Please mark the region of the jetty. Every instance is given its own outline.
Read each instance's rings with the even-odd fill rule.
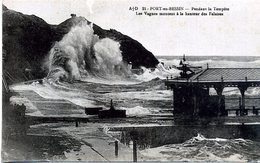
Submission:
[[[207,68],[203,69],[198,67],[193,67],[186,63],[185,56],[181,62],[180,60],[180,67],[176,67],[181,70],[180,76],[175,78],[167,77],[165,84],[167,88],[173,90],[173,113],[178,114],[206,116],[226,116],[228,111],[225,108],[225,97],[223,93],[224,88],[229,87],[237,87],[240,92],[240,97],[237,98],[238,103],[237,108],[228,110],[235,111],[237,115],[242,116],[246,115],[250,112],[254,115],[259,115],[260,109],[260,104],[254,103],[256,105],[246,105],[246,99],[260,101],[260,97],[246,98],[245,96],[245,92],[248,88],[253,87],[260,87],[260,68],[209,68],[207,63]],[[217,95],[210,95],[209,88],[214,88]]]

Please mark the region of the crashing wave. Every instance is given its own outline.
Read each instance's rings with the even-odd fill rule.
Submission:
[[[257,144],[250,140],[242,139],[243,138],[238,139],[234,139],[212,138],[207,138],[199,133],[197,136],[190,139],[182,143],[178,144],[173,144],[165,145],[160,147],[152,148],[141,151],[142,155],[149,160],[155,160],[160,161],[164,160],[179,161],[237,161],[254,161],[259,160],[260,156],[256,149],[258,149],[260,144],[258,142]],[[249,154],[248,151],[256,151]]]
[[[178,74],[178,70],[174,69],[169,70],[165,69],[162,64],[158,64],[156,69],[150,69],[141,67],[143,73],[139,75],[132,73],[131,69],[132,65],[124,61],[120,47],[120,43],[112,39],[108,38],[103,38],[101,39],[95,34],[91,24],[89,25],[87,22],[83,21],[71,28],[71,29],[62,39],[61,41],[55,43],[49,53],[49,56],[45,65],[46,65],[49,71],[47,78],[55,82],[60,81],[73,81],[77,80],[86,81],[93,79],[102,80],[120,81],[124,80],[143,81],[148,81],[158,77],[162,79],[171,74],[174,76]]]
[[[72,28],[69,33],[65,35],[61,41],[55,43],[55,44],[50,51],[48,61],[47,63],[49,71],[47,78],[55,81],[60,80],[74,81],[75,80],[81,80],[82,77],[91,76],[104,76],[108,77],[112,75],[125,76],[129,73],[128,67],[127,63],[123,61],[119,43],[109,38],[105,38],[101,39],[96,35],[95,35],[91,25],[88,25],[87,22],[82,22]]]

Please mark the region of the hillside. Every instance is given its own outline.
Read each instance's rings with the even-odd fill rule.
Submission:
[[[42,19],[34,15],[28,15],[8,9],[7,7],[3,6],[2,16],[3,14],[3,53],[4,63],[3,61],[4,70],[9,73],[11,77],[6,77],[8,83],[13,83],[31,79],[42,78],[46,76],[46,70],[44,70],[43,65],[45,59],[48,53],[55,41],[60,41],[65,34],[69,32],[70,28],[81,21],[88,21],[83,17],[72,17],[57,25],[51,25],[47,23]],[[133,68],[136,68],[142,66],[150,68],[155,67],[158,63],[158,61],[151,52],[146,49],[137,41],[113,29],[107,30],[103,29],[94,23],[93,25],[94,32],[101,38],[107,37],[120,42],[123,59],[128,62],[132,62]]]

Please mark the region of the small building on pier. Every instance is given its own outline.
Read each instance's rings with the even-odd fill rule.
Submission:
[[[236,115],[246,115],[249,109],[252,109],[253,114],[259,115],[260,106],[253,106],[252,108],[246,108],[245,101],[245,91],[250,87],[260,87],[260,68],[209,68],[207,65],[207,69],[197,69],[196,71],[192,70],[193,67],[186,64],[184,66],[181,61],[181,67],[178,68],[183,71],[180,73],[180,77],[175,78],[171,78],[167,77],[165,84],[167,87],[173,90],[173,113],[176,114],[194,115],[205,116],[220,116],[227,115],[227,111],[225,108],[225,97],[223,94],[223,89],[226,87],[237,87],[241,93],[239,106],[236,110]],[[214,88],[216,91],[216,95],[210,95],[210,88]]]

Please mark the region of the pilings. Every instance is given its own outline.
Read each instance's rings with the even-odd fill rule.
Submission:
[[[236,87],[240,90],[241,96],[241,104],[238,109],[240,113],[238,114],[241,116],[246,114],[246,107],[250,106],[246,106],[245,97],[245,92],[248,87],[260,87],[260,81],[247,78],[246,76],[244,80],[233,80],[225,74],[225,79],[222,75],[218,80],[206,80],[207,75],[203,80],[203,75],[204,71],[201,73],[194,77],[188,78],[176,78],[172,79],[172,77],[166,77],[165,85],[173,91],[173,98],[174,114],[185,114],[196,115],[198,114],[204,116],[204,115],[209,116],[223,116],[227,115],[227,112],[225,104],[225,96],[223,95],[223,91],[225,87]],[[215,88],[217,96],[215,95],[211,95],[208,93],[204,93],[210,88]]]
[[[133,141],[133,162],[137,162],[137,141],[135,138]]]
[[[130,135],[131,139],[133,142],[133,162],[137,162],[137,145],[138,137],[138,133],[134,128],[133,131],[131,131]]]
[[[214,89],[216,90],[218,97],[218,116],[223,115],[224,115],[224,111],[222,109],[222,94],[224,89],[224,85],[220,84],[221,85],[214,85]]]
[[[245,113],[245,91],[247,90],[248,86],[246,85],[238,85],[238,89],[240,90],[242,100],[241,98],[241,109],[240,107],[241,113],[239,114],[244,115]]]
[[[115,144],[115,157],[118,157],[118,141],[116,139]]]
[[[194,110],[193,113],[195,115],[197,115],[199,111],[198,112],[197,101],[197,96],[193,91],[193,96],[192,94],[193,98],[192,96],[193,100],[193,106]]]

